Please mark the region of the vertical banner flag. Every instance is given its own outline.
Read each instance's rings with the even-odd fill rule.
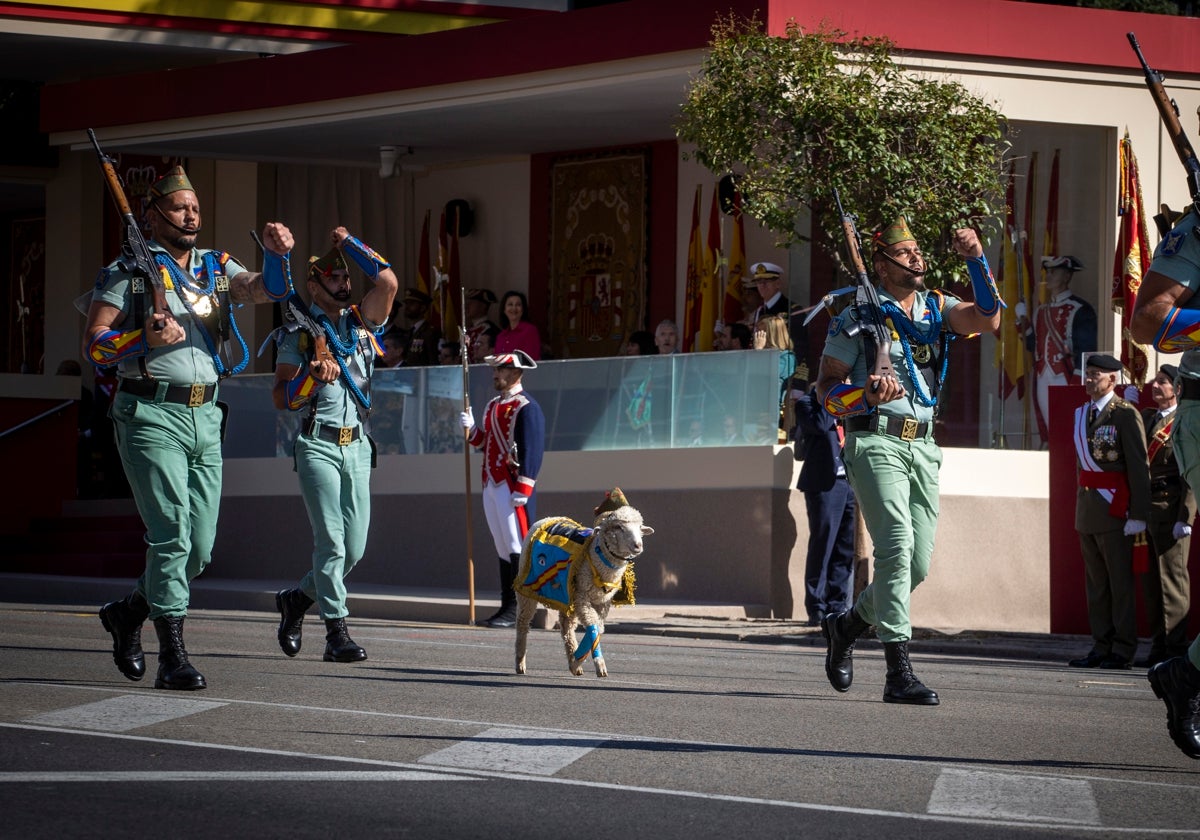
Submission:
[[[1055,149],[1050,175],[1048,195],[1045,234],[1043,240],[1042,256],[1058,256],[1058,211],[1059,189],[1059,169],[1060,149]],[[1038,300],[1041,304],[1048,300],[1044,276],[1046,271],[1039,266]]]
[[[695,341],[700,325],[701,285],[704,268],[704,244],[702,238],[700,223],[700,208],[702,185],[697,185],[694,199],[688,252],[685,299],[685,314],[682,339],[682,350],[687,351],[696,350]]]
[[[1027,178],[1023,228],[1019,236],[1021,257],[1020,300],[1024,302],[1031,316],[1034,308],[1032,295],[1034,270],[1032,231],[1034,227],[1034,216],[1036,201],[1036,192],[1038,153],[1035,151],[1031,152]]]
[[[431,296],[433,300],[430,317],[431,322],[441,324],[440,302],[432,287],[431,267],[429,241],[431,211],[427,209],[424,216],[424,220],[418,247],[418,256],[416,270],[416,282],[418,290]]]
[[[717,191],[713,189],[701,280],[700,326],[696,338],[696,351],[712,351],[715,326],[718,318],[722,300],[718,295],[718,290],[722,289],[721,230]]]
[[[740,191],[735,189],[733,194],[732,233],[728,249],[729,253],[722,316],[723,321],[727,325],[740,321],[743,316],[742,307],[742,281],[747,269],[746,260],[744,223],[742,212]]]
[[[1148,370],[1148,357],[1146,348],[1133,340],[1130,330],[1131,317],[1137,293],[1150,265],[1151,250],[1146,223],[1136,159],[1127,128],[1120,144],[1120,166],[1118,208],[1118,240],[1114,261],[1112,299],[1113,310],[1121,316],[1121,341],[1120,360],[1128,372],[1131,382],[1139,388],[1145,384]]]
[[[1023,393],[1025,368],[1025,350],[1023,337],[1016,328],[1015,307],[1001,309],[1002,315],[1001,322],[997,332],[996,365],[1000,370],[1000,398],[1005,400],[1016,388],[1019,394]],[[1006,191],[1006,216],[1003,240],[1002,266],[1000,284],[1001,295],[1004,300],[1015,301],[1019,299],[1018,266],[1019,259],[1016,244],[1019,240],[1015,209],[1015,165],[1010,161]]]

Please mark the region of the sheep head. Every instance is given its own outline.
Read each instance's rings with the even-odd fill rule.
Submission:
[[[607,554],[626,560],[632,560],[641,554],[643,550],[642,537],[654,533],[654,529],[644,524],[641,513],[633,507],[627,505],[601,515],[595,522],[595,528],[602,547]]]

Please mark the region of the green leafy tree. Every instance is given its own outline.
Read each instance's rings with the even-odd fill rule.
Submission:
[[[952,230],[967,225],[996,230],[1004,213],[1003,167],[1007,144],[1003,115],[959,84],[909,71],[895,62],[893,43],[883,37],[852,38],[832,28],[805,33],[793,20],[781,38],[766,35],[757,19],[720,18],[713,28],[711,50],[689,88],[677,134],[682,141],[693,143],[699,163],[719,175],[733,173],[743,196],[744,211],[778,236],[781,247],[809,239],[795,224],[803,207],[813,214],[816,243],[837,255],[842,230],[832,194],[837,187],[846,210],[857,216],[864,238],[870,230],[904,213],[927,252],[936,252]],[[938,260],[935,253],[927,283],[937,285],[961,269],[961,261]]]

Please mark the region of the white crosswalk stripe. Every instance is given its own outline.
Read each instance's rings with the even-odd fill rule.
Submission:
[[[935,783],[927,808],[929,814],[1000,819],[1061,822],[1066,824],[1095,826],[1100,824],[1099,812],[1089,781],[1082,780],[981,771],[944,768]]]
[[[487,770],[545,776],[551,776],[604,743],[607,738],[550,731],[543,732],[527,729],[511,729],[495,727],[448,747],[426,755],[419,759],[419,763],[453,768]]]
[[[124,732],[224,706],[227,703],[146,694],[148,695],[123,695],[86,704],[53,711],[26,718],[26,722],[40,725],[107,732]]]

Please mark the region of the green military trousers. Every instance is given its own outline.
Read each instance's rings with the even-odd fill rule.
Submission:
[[[858,432],[848,436],[843,454],[845,466],[874,545],[873,579],[856,600],[855,610],[862,619],[875,627],[878,638],[884,642],[902,642],[911,639],[909,612],[910,592],[927,577],[932,556],[939,506],[939,472],[943,454],[931,437],[909,441],[874,432]]]
[[[300,589],[317,603],[323,620],[347,617],[345,578],[365,553],[370,517],[370,493],[369,482],[372,463],[371,441],[364,436],[345,446],[318,438],[301,435],[295,443],[295,464],[314,539],[311,569],[300,582]]]
[[[1172,433],[1174,437],[1174,449],[1183,479],[1193,488],[1200,487],[1200,478],[1200,400],[1182,399],[1178,403],[1177,416]],[[1188,650],[1188,658],[1195,667],[1200,669],[1200,634],[1193,641]]]
[[[149,605],[149,619],[187,615],[191,581],[209,564],[215,538],[221,493],[222,473],[221,435],[222,413],[215,400],[194,408],[117,392],[111,411],[117,445],[125,472],[147,532],[146,568],[137,586]]]

